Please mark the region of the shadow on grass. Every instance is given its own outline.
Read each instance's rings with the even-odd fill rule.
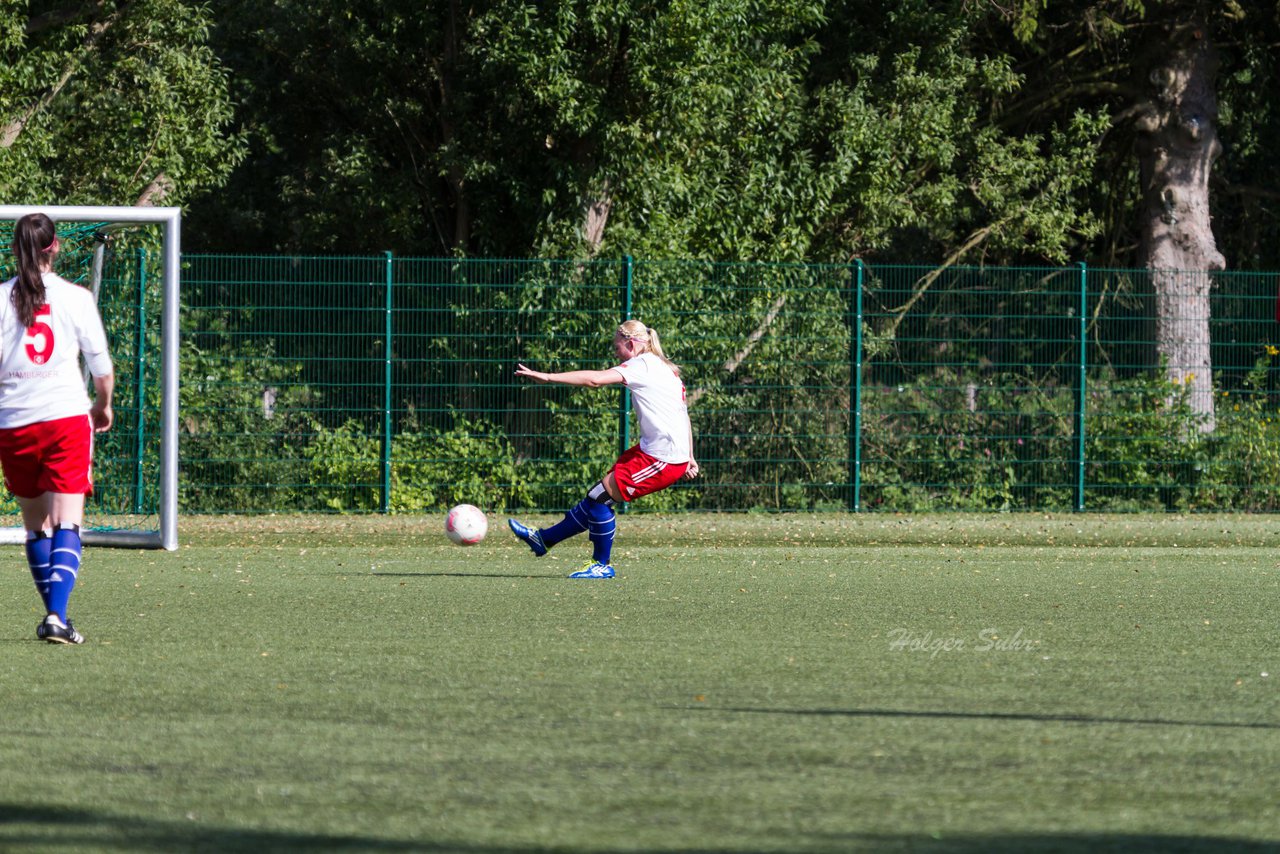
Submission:
[[[10,804],[0,804],[0,851],[32,849],[70,851],[250,852],[313,852],[317,851],[426,852],[459,850],[457,845],[416,841],[387,840],[367,837],[301,833],[211,826],[197,822],[181,823],[129,818],[80,809]],[[479,852],[496,850],[476,847],[468,850]]]
[[[530,574],[514,573],[508,574],[468,572],[389,572],[373,571],[368,574],[377,577],[399,577],[418,578],[441,577],[474,578],[513,579],[529,580],[564,579],[566,575]]]
[[[552,848],[528,845],[478,846],[466,843],[384,839],[361,836],[246,829],[131,818],[72,808],[0,804],[0,850],[118,851],[129,852],[318,852],[363,851],[374,852],[455,852],[481,854],[546,852],[632,851],[625,847],[558,845]],[[907,851],[919,854],[1012,854],[1019,851],[1028,854],[1104,852],[1136,852],[1140,854],[1203,854],[1226,851],[1255,854],[1280,852],[1277,843],[1217,837],[1127,834],[966,834],[948,838],[913,834],[892,835],[864,834],[812,835],[798,832],[793,850],[806,852]],[[754,854],[752,848],[673,845],[662,849],[683,854]]]
[[[876,717],[1044,722],[1185,727],[1196,727],[1273,730],[1280,729],[1280,723],[1263,722],[1196,721],[1152,718],[1133,718],[1062,714],[940,711],[934,710],[848,709],[777,709],[744,707],[722,708],[703,706],[689,706],[684,708],[700,711],[713,711],[733,713],[833,717],[868,718]]]

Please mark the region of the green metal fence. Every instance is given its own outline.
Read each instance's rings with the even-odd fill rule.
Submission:
[[[1280,472],[1274,275],[1216,273],[1210,291],[1215,420],[1209,432],[1180,384],[1167,378],[1156,348],[1152,281],[1145,271],[1070,268],[1008,269],[614,261],[400,259],[389,255],[345,258],[184,255],[180,504],[186,512],[344,511],[428,513],[465,500],[488,508],[559,510],[575,501],[635,437],[624,391],[531,385],[513,377],[517,361],[550,370],[608,367],[615,324],[633,316],[659,331],[668,353],[683,369],[703,476],[637,503],[636,510],[1084,510],[1275,511]]]

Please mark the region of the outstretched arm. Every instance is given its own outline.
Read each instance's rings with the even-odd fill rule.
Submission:
[[[522,364],[518,364],[515,372],[517,376],[523,376],[539,383],[553,383],[578,386],[597,387],[625,382],[622,374],[613,369],[597,371],[583,370],[555,373],[540,372],[529,368]]]

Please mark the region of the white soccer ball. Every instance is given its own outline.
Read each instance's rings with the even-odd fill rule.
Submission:
[[[486,516],[478,507],[468,504],[461,504],[452,508],[447,514],[445,522],[445,532],[449,539],[459,545],[467,546],[476,544],[483,540],[486,535],[488,526]]]

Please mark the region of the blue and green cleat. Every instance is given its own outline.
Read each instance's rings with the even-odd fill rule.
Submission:
[[[568,578],[598,578],[602,579],[615,577],[615,570],[611,565],[593,561],[587,564],[582,570],[569,575]]]

